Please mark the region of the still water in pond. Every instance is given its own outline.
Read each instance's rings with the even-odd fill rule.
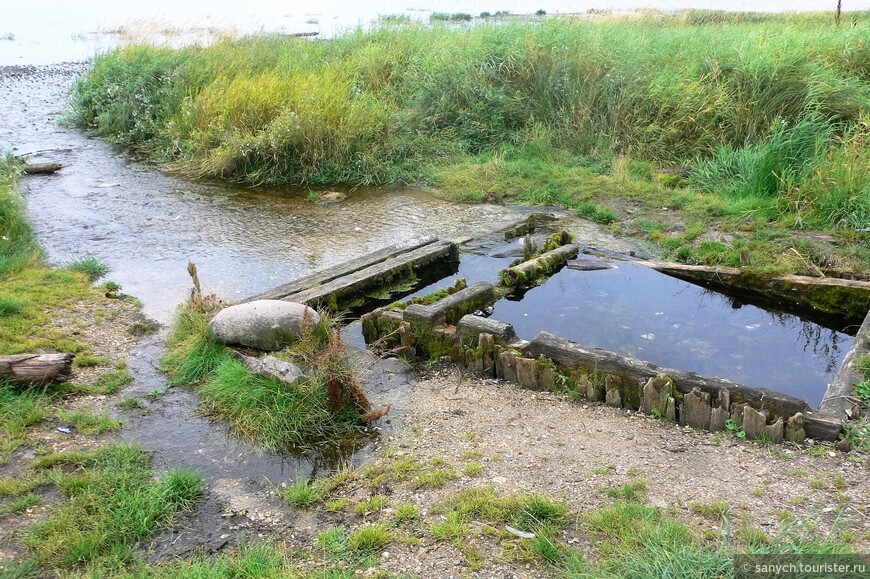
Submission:
[[[618,262],[614,269],[595,271],[562,270],[544,284],[528,291],[520,301],[501,300],[496,304],[492,318],[512,323],[521,338],[530,339],[542,329],[585,346],[620,352],[664,367],[693,371],[703,375],[718,376],[751,386],[767,388],[800,397],[816,408],[853,341],[852,337],[793,316],[739,303],[726,296],[627,262]]]

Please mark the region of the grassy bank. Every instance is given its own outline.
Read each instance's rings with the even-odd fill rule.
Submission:
[[[115,140],[142,148],[175,169],[193,176],[214,176],[251,183],[320,185],[342,183],[354,186],[424,179],[459,200],[508,200],[561,205],[629,233],[642,234],[682,261],[734,264],[743,249],[764,248],[765,266],[796,270],[812,268],[779,255],[793,247],[814,266],[868,271],[867,230],[870,218],[870,157],[866,145],[870,115],[870,14],[848,14],[857,25],[835,27],[829,14],[789,15],[726,14],[691,11],[671,16],[652,15],[598,18],[485,19],[471,26],[437,22],[429,26],[388,18],[370,31],[352,31],[335,40],[319,42],[276,36],[261,36],[176,51],[144,46],[128,47],[99,58],[74,90],[75,121]],[[803,245],[793,231],[822,228],[836,235],[838,263]],[[702,238],[713,225],[741,235],[724,241]],[[679,232],[656,213],[664,206],[681,216]],[[779,244],[762,238],[774,230]]]
[[[136,307],[131,302],[107,297],[117,286],[94,286],[93,281],[105,273],[106,267],[90,257],[60,268],[49,268],[26,217],[24,200],[18,191],[21,163],[9,155],[0,160],[0,355],[28,352],[75,352],[75,378],[68,384],[29,387],[0,380],[0,542],[3,546],[0,574],[5,577],[34,577],[79,574],[96,577],[132,563],[137,543],[176,512],[190,506],[203,493],[199,475],[189,471],[171,471],[154,480],[149,456],[137,447],[118,445],[102,446],[98,435],[121,428],[121,421],[103,414],[93,414],[78,394],[88,394],[94,399],[117,392],[131,378],[124,358],[116,359],[118,344],[108,348],[102,340],[122,341],[109,325],[120,325]],[[73,444],[80,452],[55,452]],[[20,553],[20,557],[10,563],[8,553]],[[58,434],[57,425],[65,425],[67,434]]]

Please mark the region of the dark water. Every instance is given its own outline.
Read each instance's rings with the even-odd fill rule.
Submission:
[[[587,346],[625,353],[661,366],[721,377],[752,386],[763,387],[800,397],[814,407],[818,406],[827,386],[838,370],[853,341],[852,337],[791,315],[742,304],[726,296],[627,262],[614,262],[617,268],[598,271],[579,271],[563,269],[544,284],[527,292],[520,301],[501,300],[496,304],[492,318],[512,323],[521,338],[530,339],[541,329]]]

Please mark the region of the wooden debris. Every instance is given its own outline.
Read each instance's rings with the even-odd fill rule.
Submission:
[[[74,354],[60,353],[58,354],[24,354],[0,356],[0,380],[7,380],[19,385],[35,384],[40,385],[65,382],[70,378]]]

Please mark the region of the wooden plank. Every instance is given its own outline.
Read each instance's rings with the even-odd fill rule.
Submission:
[[[579,252],[579,246],[571,244],[567,244],[545,253],[536,258],[521,263],[504,271],[502,276],[504,284],[510,287],[515,286],[529,285],[535,282],[538,277],[549,274],[559,268],[568,260],[576,256]]]
[[[732,401],[738,403],[748,403],[757,409],[767,409],[777,416],[789,417],[798,412],[807,412],[811,409],[806,402],[796,397],[765,389],[750,387],[720,378],[704,376],[692,372],[660,367],[654,364],[610,351],[594,348],[586,348],[566,339],[557,337],[547,332],[541,332],[522,350],[525,354],[536,358],[541,355],[568,369],[593,368],[599,373],[608,374],[613,373],[643,382],[662,373],[670,377],[679,391],[687,395],[696,386],[703,392],[707,392],[714,398],[718,396],[720,389],[726,388],[730,391]]]
[[[346,276],[385,261],[390,258],[399,256],[439,242],[434,238],[427,238],[424,240],[409,247],[390,246],[323,270],[310,274],[242,300],[244,302],[265,299],[283,299],[292,294],[297,293],[316,286],[325,284],[341,277]]]
[[[339,297],[363,293],[367,290],[381,286],[392,279],[398,273],[409,268],[416,270],[438,261],[455,260],[457,256],[457,247],[453,242],[439,241],[390,257],[385,260],[349,274],[331,280],[321,285],[286,295],[283,299],[313,305],[322,301],[328,301],[330,297]]]
[[[862,320],[870,307],[870,282],[829,277],[789,276],[764,277],[754,272],[739,268],[699,266],[665,262],[632,261],[633,264],[641,265],[684,280],[730,291],[738,290],[768,300],[774,296],[807,308],[812,308],[827,313],[847,316],[851,320]]]

